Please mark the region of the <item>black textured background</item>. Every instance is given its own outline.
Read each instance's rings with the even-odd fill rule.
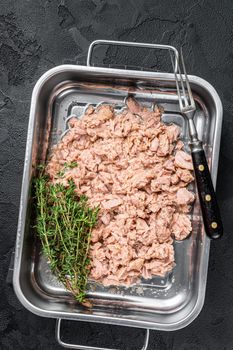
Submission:
[[[204,1],[172,0],[140,0],[82,0],[59,1],[53,0],[0,0],[0,176],[0,307],[0,349],[52,349],[61,349],[54,339],[54,320],[40,318],[26,311],[17,300],[10,285],[6,284],[6,279],[11,253],[15,240],[20,192],[31,92],[36,81],[46,70],[63,63],[75,63],[85,61],[88,45],[93,40],[102,38],[171,44],[178,47],[183,46],[189,72],[202,77],[214,85],[222,100],[224,108],[224,117],[217,191],[225,227],[225,237],[220,241],[212,243],[205,305],[199,317],[188,327],[180,331],[168,333],[153,331],[151,336],[149,350],[233,350],[233,241],[232,229],[233,217],[233,75],[233,4],[231,0],[208,0]],[[67,339],[99,346],[103,344],[121,349],[140,349],[143,337],[143,331],[126,329],[101,325],[70,323],[66,322],[63,332]],[[103,64],[109,63],[115,60],[119,63],[154,67],[158,63],[154,55],[137,52],[127,60],[130,50],[124,54],[112,49],[102,53]]]

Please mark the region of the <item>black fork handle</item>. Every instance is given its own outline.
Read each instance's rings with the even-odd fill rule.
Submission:
[[[223,234],[223,227],[219,208],[209,169],[206,158],[205,153],[202,147],[202,143],[200,142],[194,144],[190,144],[193,163],[196,181],[202,213],[203,220],[206,233],[210,239],[216,239],[220,238]]]

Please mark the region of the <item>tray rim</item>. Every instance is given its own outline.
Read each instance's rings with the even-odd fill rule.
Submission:
[[[18,226],[17,230],[15,252],[13,276],[13,284],[14,290],[19,300],[26,309],[39,316],[56,318],[73,319],[81,321],[117,324],[139,328],[147,328],[168,331],[177,330],[183,328],[192,322],[198,315],[201,311],[204,303],[206,287],[209,256],[210,240],[206,237],[204,242],[205,256],[205,264],[203,264],[202,277],[202,282],[199,283],[196,302],[191,312],[185,318],[169,324],[131,319],[126,317],[107,316],[92,314],[83,314],[76,312],[68,312],[48,311],[41,309],[30,302],[24,294],[20,285],[20,272],[25,224],[25,220],[27,207],[25,203],[28,196],[32,153],[33,132],[35,125],[35,112],[37,100],[40,92],[45,82],[50,78],[60,73],[71,71],[78,73],[90,73],[94,76],[99,76],[112,77],[121,79],[126,78],[158,80],[163,81],[174,81],[174,75],[171,73],[163,73],[121,69],[111,68],[104,68],[74,65],[60,65],[49,70],[42,75],[36,83],[32,93],[25,154],[23,174],[19,209]],[[201,87],[208,90],[212,97],[215,104],[216,114],[215,130],[214,131],[211,164],[211,173],[214,187],[216,187],[217,174],[223,114],[222,103],[216,91],[212,85],[205,80],[197,76],[189,75],[190,83],[198,84]]]

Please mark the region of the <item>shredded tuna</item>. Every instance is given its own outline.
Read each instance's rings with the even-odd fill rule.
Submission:
[[[181,150],[180,150],[176,152],[175,159],[175,165],[180,168],[191,170],[193,170],[193,166],[191,156],[185,152]]]
[[[178,190],[176,195],[177,199],[177,204],[182,205],[186,204],[191,203],[194,201],[194,197],[193,193],[192,193],[185,188],[181,188],[179,189]]]
[[[150,278],[156,275],[163,276],[175,266],[173,239],[184,240],[190,233],[192,229],[188,214],[195,195],[186,188],[193,180],[192,170],[193,168],[191,156],[183,150],[183,142],[179,138],[180,130],[178,126],[173,124],[167,125],[161,122],[161,112],[159,107],[152,111],[141,105],[132,98],[128,98],[126,108],[118,114],[114,111],[114,107],[109,105],[101,105],[96,108],[90,105],[81,119],[72,118],[68,121],[70,129],[59,144],[54,147],[51,157],[47,165],[47,171],[54,183],[60,182],[68,186],[68,180],[72,178],[76,185],[78,195],[87,195],[90,207],[100,206],[100,213],[98,223],[92,233],[92,237],[90,253],[90,277],[104,285],[130,285],[138,282],[142,278]],[[77,166],[68,167],[71,162],[76,162]]]
[[[187,215],[179,213],[175,213],[173,217],[172,230],[172,232],[174,236],[177,240],[181,240],[187,237],[191,231],[192,227],[191,228],[191,223],[189,218]]]

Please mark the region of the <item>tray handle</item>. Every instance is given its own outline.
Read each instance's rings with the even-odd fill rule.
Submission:
[[[116,349],[112,349],[100,347],[95,347],[82,345],[70,344],[65,342],[61,340],[61,323],[62,319],[60,318],[56,320],[55,336],[58,343],[62,346],[69,349],[84,350],[118,350]],[[149,329],[146,329],[146,333],[145,335],[143,347],[142,346],[141,350],[146,350],[148,346],[149,338]]]
[[[145,43],[133,42],[118,41],[106,40],[94,40],[90,45],[88,50],[87,59],[87,66],[91,66],[92,56],[94,47],[98,45],[104,45],[123,46],[127,46],[145,48],[167,50],[169,51],[171,60],[171,65],[172,63],[172,58],[171,54],[173,53],[175,58],[175,72],[177,72],[178,65],[179,59],[179,54],[176,48],[172,46],[168,45],[158,44]]]

